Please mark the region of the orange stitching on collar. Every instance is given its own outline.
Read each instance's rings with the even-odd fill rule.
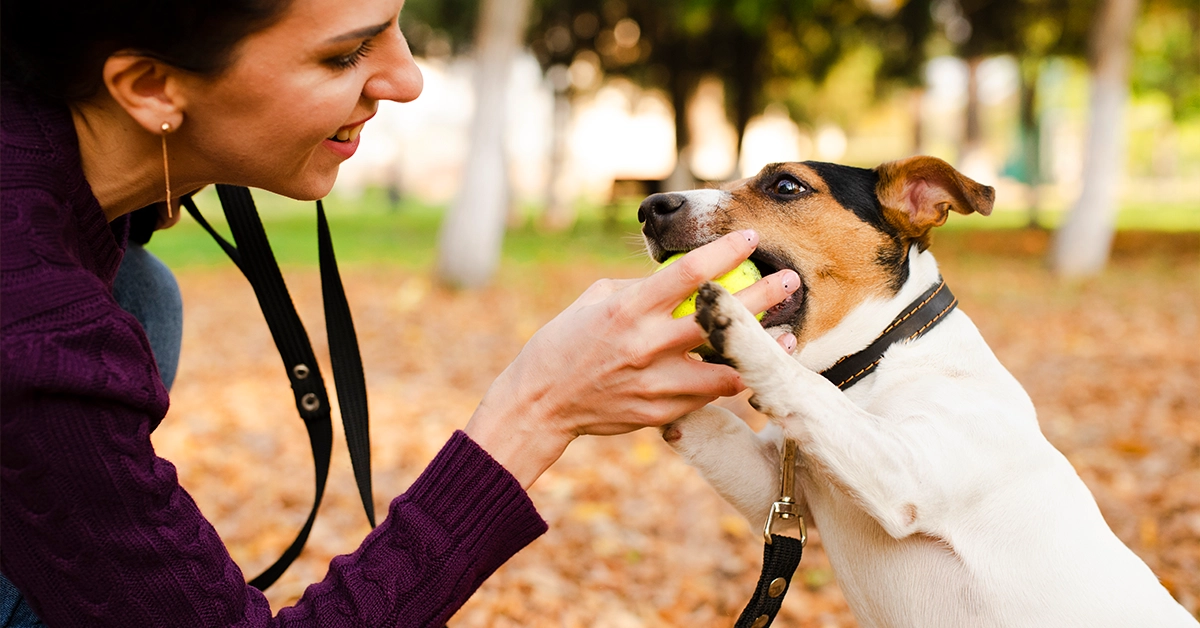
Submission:
[[[946,284],[944,278],[934,292],[926,299],[922,302],[918,304],[902,316],[894,320],[877,338],[885,335],[920,310],[940,293]],[[879,362],[877,361],[866,367],[858,373],[852,376],[837,386],[840,386],[860,376],[863,372],[872,368]],[[842,357],[825,370],[831,369],[854,355],[853,354]],[[936,320],[946,313],[944,311],[933,320]],[[955,299],[951,306],[958,302]],[[927,326],[920,331],[923,331],[929,326]]]
[[[881,336],[885,335],[897,326],[901,324],[914,314],[923,308],[926,304],[937,296],[946,285],[944,279],[934,292],[926,299],[908,312],[902,317],[895,320],[879,335]]]
[[[924,326],[912,334],[908,339],[911,341],[919,336],[930,327],[935,324],[945,315],[957,305],[957,298],[955,298],[944,310],[934,317]]]

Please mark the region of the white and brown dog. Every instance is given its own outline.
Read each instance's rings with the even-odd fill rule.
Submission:
[[[966,314],[957,309],[919,339],[893,344],[871,374],[844,392],[817,373],[869,345],[904,308],[939,280],[938,267],[928,247],[931,228],[943,224],[949,212],[990,214],[994,193],[934,157],[915,157],[867,169],[812,162],[769,165],[756,176],[721,188],[653,195],[639,209],[650,254],[656,261],[697,247],[734,230],[755,228],[761,241],[752,259],[766,274],[787,267],[799,273],[804,286],[767,313],[761,324],[734,297],[712,282],[701,291],[698,317],[716,351],[738,370],[753,394],[752,403],[772,420],[759,434],[728,410],[710,406],[664,427],[664,438],[752,523],[760,526],[779,493],[779,446],[785,436],[798,443],[797,484],[803,514],[816,525],[852,611],[863,627],[1196,627],[1198,622],[1170,596],[1148,567],[1111,532],[1090,492],[1064,456],[1041,433],[1030,397],[997,359]],[[798,337],[796,352],[789,356],[772,338],[786,331]]]

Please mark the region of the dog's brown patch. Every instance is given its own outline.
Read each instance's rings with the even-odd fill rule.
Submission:
[[[726,223],[717,226],[718,232],[753,227],[760,235],[760,250],[770,251],[786,259],[801,273],[805,292],[803,323],[797,331],[798,346],[827,332],[847,315],[851,309],[869,298],[885,296],[894,292],[894,265],[903,254],[894,238],[863,220],[836,200],[825,181],[814,169],[801,163],[771,165],[754,178],[736,182],[726,188],[733,196],[719,219]],[[806,187],[808,191],[791,197],[781,197],[773,192],[783,178],[791,178]]]
[[[951,210],[964,214],[975,212],[985,215],[990,215],[994,201],[994,189],[980,184],[964,176],[943,160],[927,156],[917,156],[880,165],[876,170],[879,176],[877,194],[885,219],[908,241],[918,244],[921,250],[928,249],[931,229],[944,224]]]

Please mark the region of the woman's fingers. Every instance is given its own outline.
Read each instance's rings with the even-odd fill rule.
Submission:
[[[648,427],[660,427],[669,423],[714,401],[714,397],[683,395],[663,400],[655,407],[653,418],[644,419],[637,422],[604,424],[590,427],[582,433],[594,435],[611,435],[627,433]]]
[[[708,363],[680,355],[669,369],[664,369],[663,386],[657,390],[665,397],[673,393],[711,397],[715,398],[736,395],[745,388],[739,374],[728,366]]]
[[[785,351],[790,355],[794,353],[797,345],[797,339],[795,335],[789,332],[785,332],[775,339]]]
[[[764,278],[752,285],[736,293],[737,298],[752,312],[756,313],[763,312],[781,302],[796,291],[800,285],[799,275],[791,269],[783,269]]]
[[[726,273],[748,258],[758,244],[758,234],[751,229],[731,233],[689,252],[677,262],[643,280],[637,287],[636,301],[644,304],[647,309],[673,309],[706,281]]]
[[[795,292],[800,287],[800,280],[794,270],[787,269],[776,272],[735,294],[749,310],[755,313],[762,312],[782,301]],[[667,346],[689,350],[703,344],[705,340],[702,329],[696,324],[694,314],[676,320],[666,329],[670,330],[664,340]],[[781,344],[789,353],[795,348],[795,337],[791,336],[791,347]]]

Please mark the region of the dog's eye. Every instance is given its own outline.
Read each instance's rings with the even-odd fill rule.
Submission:
[[[806,190],[805,186],[796,180],[790,177],[783,177],[774,184],[773,191],[776,194],[782,196],[794,196],[802,193]]]

